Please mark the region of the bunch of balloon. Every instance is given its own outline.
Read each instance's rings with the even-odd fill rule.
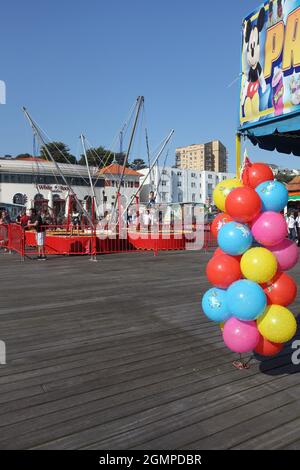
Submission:
[[[297,294],[297,286],[293,278],[284,272],[294,267],[300,257],[297,244],[287,238],[287,225],[282,212],[288,203],[288,194],[284,185],[275,180],[271,168],[263,163],[251,164],[247,158],[240,181],[236,179],[219,182],[214,191],[214,203],[221,212],[214,220],[212,226],[212,233],[217,238],[219,246],[207,265],[206,270],[207,277],[213,287],[204,294],[202,301],[202,309],[209,319],[221,325],[224,342],[230,350],[240,354],[240,360],[233,363],[238,368],[248,368],[248,364],[241,361],[241,354],[255,352],[262,356],[273,356],[282,350],[285,342],[290,341],[296,333],[297,325],[294,315],[287,307],[294,301]]]

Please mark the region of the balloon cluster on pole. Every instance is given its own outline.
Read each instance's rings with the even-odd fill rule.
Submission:
[[[299,257],[299,250],[297,244],[287,238],[287,225],[282,212],[288,203],[288,194],[285,185],[275,180],[271,169],[268,165],[261,163],[250,164],[249,160],[242,173],[241,180],[233,179],[220,182],[216,187],[213,195],[215,204],[221,212],[215,218],[212,224],[212,234],[217,240],[219,246],[208,263],[206,270],[207,278],[213,287],[204,294],[202,301],[202,309],[209,319],[220,324],[224,341],[228,348],[237,353],[246,353],[255,352],[263,356],[272,356],[279,353],[284,348],[284,343],[290,341],[296,333],[297,325],[294,315],[288,308],[295,300],[297,293],[297,286],[292,277],[285,272],[295,266]]]

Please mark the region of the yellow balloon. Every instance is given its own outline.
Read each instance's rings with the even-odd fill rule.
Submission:
[[[221,322],[219,325],[220,328],[222,332],[223,332],[225,324],[225,322]]]
[[[270,250],[260,247],[252,248],[246,251],[242,257],[240,265],[242,273],[245,278],[258,283],[264,283],[269,281],[273,278],[276,273],[277,269],[277,259]]]
[[[284,307],[279,305],[274,304],[267,307],[263,315],[260,316],[257,320],[257,326],[259,331],[263,337],[272,342],[277,343],[284,343],[292,339],[295,334],[297,330],[297,323],[295,318],[291,311]]]
[[[228,194],[235,188],[243,186],[241,182],[235,178],[234,179],[230,179],[219,182],[217,186],[215,188],[213,192],[213,199],[215,204],[218,208],[220,210],[223,212],[225,211],[225,201]]]

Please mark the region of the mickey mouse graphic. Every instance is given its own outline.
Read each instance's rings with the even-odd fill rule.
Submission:
[[[263,94],[266,90],[266,84],[261,64],[260,63],[260,34],[263,29],[265,22],[265,10],[263,6],[259,13],[256,24],[253,24],[249,19],[244,25],[244,45],[247,61],[249,68],[248,76],[243,89],[242,102],[244,106],[244,115],[248,121],[258,119],[259,115],[260,105],[259,88]]]

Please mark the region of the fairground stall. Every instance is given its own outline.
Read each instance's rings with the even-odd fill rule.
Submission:
[[[289,188],[290,194],[284,184],[276,180],[270,167],[263,163],[251,163],[251,150],[241,166],[241,145],[245,139],[264,150],[300,156],[300,0],[271,0],[261,5],[242,21],[241,78],[239,100],[239,122],[236,140],[236,162],[237,178],[218,185],[214,192],[214,202],[222,212],[215,220],[219,247],[208,263],[206,268],[207,278],[213,287],[204,294],[202,301],[202,310],[209,319],[219,324],[224,342],[230,350],[240,355],[234,366],[239,369],[248,369],[252,358],[280,354],[286,344],[294,338],[297,331],[297,323],[294,313],[289,309],[297,295],[297,282],[287,272],[295,266],[299,259],[299,249],[295,240],[295,228],[292,220],[285,221],[284,213],[290,198],[299,199],[299,187]],[[241,354],[248,354],[247,360],[241,358]]]

